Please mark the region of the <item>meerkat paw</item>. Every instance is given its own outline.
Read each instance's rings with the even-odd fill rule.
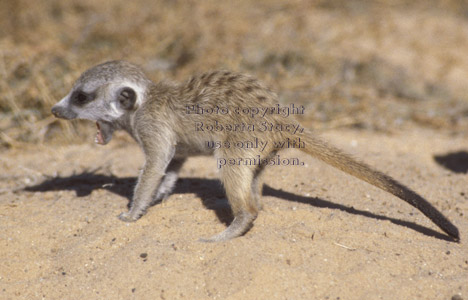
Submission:
[[[121,221],[128,222],[134,222],[140,218],[135,216],[129,212],[122,212],[118,217]]]
[[[244,235],[253,225],[253,221],[255,220],[256,216],[246,212],[243,212],[234,218],[231,224],[222,232],[209,238],[200,238],[198,241],[207,243],[227,241],[240,236]]]

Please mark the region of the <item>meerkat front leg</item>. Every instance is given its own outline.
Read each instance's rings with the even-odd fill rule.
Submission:
[[[174,155],[175,150],[175,146],[161,147],[151,147],[148,145],[143,146],[146,158],[145,164],[140,174],[135,190],[133,199],[129,211],[120,214],[119,219],[123,221],[130,222],[135,221],[145,214],[147,208],[151,205],[153,197],[159,187],[166,170]]]

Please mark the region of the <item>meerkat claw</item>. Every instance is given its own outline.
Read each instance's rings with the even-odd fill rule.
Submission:
[[[207,243],[227,241],[240,236],[244,235],[253,225],[253,221],[255,220],[256,216],[246,212],[244,212],[237,215],[228,227],[224,231],[209,238],[200,238],[199,241]]]
[[[122,212],[122,213],[118,215],[118,217],[121,221],[128,222],[134,222],[139,219],[138,218],[132,217],[130,213],[128,212]]]

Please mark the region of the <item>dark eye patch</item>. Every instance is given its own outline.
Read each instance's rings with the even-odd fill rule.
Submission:
[[[79,106],[83,106],[90,102],[94,100],[95,97],[94,93],[91,94],[83,92],[84,91],[76,91],[72,94],[71,99],[73,104]]]

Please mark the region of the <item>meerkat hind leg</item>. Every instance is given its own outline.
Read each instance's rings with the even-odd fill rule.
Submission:
[[[255,206],[259,211],[263,209],[263,205],[261,201],[262,191],[263,187],[263,183],[261,179],[262,178],[262,174],[264,170],[265,165],[262,165],[257,167],[254,173],[253,179],[252,182],[252,189],[251,187],[252,192],[252,196],[254,203]]]
[[[246,233],[253,225],[253,222],[257,216],[247,212],[242,212],[237,214],[234,219],[228,227],[224,231],[209,238],[200,238],[199,241],[204,242],[216,242],[227,241],[240,236]]]
[[[253,223],[257,216],[258,210],[257,203],[252,194],[252,187],[253,171],[247,166],[230,166],[222,170],[221,178],[223,182],[230,205],[234,215],[234,218],[230,225],[224,231],[209,238],[202,238],[198,241],[205,242],[217,242],[226,241],[240,236],[244,234],[252,227]]]

